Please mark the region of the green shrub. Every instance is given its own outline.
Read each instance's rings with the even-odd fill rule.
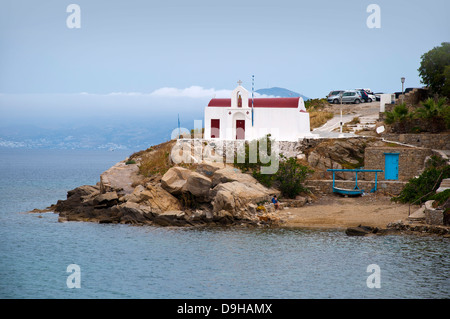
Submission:
[[[235,158],[234,166],[239,168],[243,172],[251,172],[252,176],[262,184],[267,187],[272,187],[275,183],[277,188],[279,188],[283,195],[290,198],[293,198],[300,193],[307,190],[303,185],[304,181],[309,174],[314,172],[306,166],[300,164],[296,158],[287,158],[280,153],[278,160],[279,160],[278,171],[274,174],[262,174],[260,168],[262,166],[270,166],[272,162],[262,163],[259,151],[257,153],[257,163],[249,163],[249,155],[250,143],[256,143],[257,151],[259,148],[259,143],[263,141],[263,139],[267,139],[267,154],[271,155],[273,140],[270,139],[270,134],[262,139],[251,141],[245,145],[245,163],[237,163],[237,159]]]
[[[127,165],[131,164],[135,164],[137,163],[133,160],[129,160],[124,163]]]
[[[450,197],[450,189],[446,189],[445,191],[438,193],[437,193],[433,195],[428,199],[433,200],[435,200],[436,201],[438,206],[439,206],[445,203]]]
[[[434,195],[436,190],[439,186],[442,180],[450,177],[450,165],[442,165],[442,162],[438,162],[435,158],[434,162],[432,160],[428,168],[418,177],[411,179],[405,186],[401,192],[398,196],[391,198],[395,201],[398,201],[402,203],[410,203],[419,204],[431,199]]]
[[[307,167],[298,163],[297,159],[293,157],[287,158],[281,155],[281,160],[279,164],[279,168],[276,174],[274,174],[274,180],[279,181],[279,188],[283,195],[290,198],[295,198],[296,195],[307,190],[303,185],[303,183],[309,174],[315,172]]]

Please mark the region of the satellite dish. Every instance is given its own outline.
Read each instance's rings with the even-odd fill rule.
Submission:
[[[383,133],[385,131],[385,127],[383,126],[378,127],[376,128],[376,132],[379,134]]]

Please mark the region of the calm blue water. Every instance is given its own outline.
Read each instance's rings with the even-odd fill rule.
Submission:
[[[65,199],[67,191],[81,185],[98,183],[100,173],[127,156],[131,152],[46,150],[0,150],[0,298],[285,298],[450,298],[450,257],[449,239],[429,237],[401,236],[348,237],[341,231],[296,230],[278,229],[220,229],[158,228],[146,226],[110,225],[76,222],[58,223],[56,213],[32,214],[21,213],[36,208],[44,208],[60,199]],[[68,288],[65,281],[69,275],[66,271],[68,264],[78,264],[81,271],[81,288]],[[370,274],[366,271],[369,264],[377,264],[380,268],[381,288],[368,288],[365,281]]]

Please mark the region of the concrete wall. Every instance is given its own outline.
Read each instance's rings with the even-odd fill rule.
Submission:
[[[432,150],[424,148],[394,147],[368,147],[365,149],[364,162],[364,169],[379,169],[384,171],[378,174],[378,180],[384,180],[385,160],[385,153],[399,153],[398,181],[407,181],[412,178],[421,174],[424,168],[426,158],[432,155]]]

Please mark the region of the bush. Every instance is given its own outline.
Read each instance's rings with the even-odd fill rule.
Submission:
[[[243,172],[259,172],[259,166],[270,166],[271,162],[263,164],[261,161],[260,152],[257,152],[257,156],[256,163],[250,163],[250,158],[249,153],[250,145],[252,145],[252,149],[259,150],[260,145],[263,141],[267,143],[267,153],[270,156],[272,149],[272,144],[273,140],[270,139],[271,134],[267,134],[266,136],[257,140],[253,140],[248,143],[245,143],[245,159],[244,163],[237,163],[237,157],[235,157],[234,162],[234,166],[238,168]],[[255,179],[256,177],[257,173],[255,173],[254,175]]]
[[[398,196],[391,198],[395,201],[398,201],[402,203],[420,204],[431,199],[434,195],[442,180],[450,177],[450,165],[443,164],[443,163],[435,158],[432,160],[427,169],[418,177],[412,179],[406,184],[404,188]]]
[[[279,157],[279,166],[278,171],[274,174],[262,174],[260,170],[260,166],[270,166],[271,162],[263,164],[261,161],[260,155],[258,151],[257,163],[249,163],[249,144],[245,144],[245,163],[237,163],[236,158],[234,165],[239,168],[244,172],[251,172],[252,176],[262,184],[267,187],[272,187],[275,182],[283,195],[292,199],[293,198],[300,193],[308,190],[302,185],[307,176],[314,171],[306,166],[300,164],[296,158],[287,158],[281,154]],[[272,145],[272,141],[269,134],[263,139],[267,139],[267,154],[271,154]],[[256,143],[259,150],[259,144],[263,140],[253,141],[248,143]]]
[[[421,102],[421,106],[416,109],[412,112],[410,112],[405,103],[400,104],[394,107],[391,113],[389,111],[385,113],[385,123],[391,126],[394,133],[416,133],[425,132],[438,133],[450,128],[450,106],[445,98],[442,98],[437,101],[429,97],[427,100]]]
[[[307,190],[303,185],[303,183],[309,174],[314,172],[314,171],[305,166],[301,165],[295,157],[287,158],[281,155],[281,160],[279,164],[279,168],[277,172],[274,176],[274,180],[278,181],[280,185],[279,188],[283,195],[290,198],[295,198],[296,195]]]
[[[430,199],[431,200],[435,200],[437,204],[437,206],[440,206],[446,202],[450,197],[450,189],[448,189],[442,192],[438,193],[437,193],[431,196]]]

